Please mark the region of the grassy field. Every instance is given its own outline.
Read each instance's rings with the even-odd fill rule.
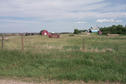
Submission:
[[[84,35],[74,35],[76,36],[69,35],[65,34],[67,35],[61,35],[61,38],[50,38],[39,36],[30,36],[24,37],[24,44],[25,50],[21,52],[21,37],[19,36],[10,36],[4,43],[4,50],[0,49],[0,76],[3,77],[20,77],[37,79],[42,80],[42,79],[55,80],[59,80],[80,81],[86,81],[84,82],[93,81],[102,81],[119,82],[126,83],[126,36],[111,37],[103,36],[92,35],[88,36]]]

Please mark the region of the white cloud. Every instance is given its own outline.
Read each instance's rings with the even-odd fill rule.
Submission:
[[[15,20],[3,19],[4,20],[0,20],[0,23],[15,23],[13,24],[17,23],[21,23],[25,24],[29,23],[32,24],[37,23],[41,23],[38,21],[39,22],[35,21],[26,20],[28,21],[20,20]]]
[[[53,19],[51,20],[58,19],[65,19],[80,18],[78,19],[86,18],[90,18],[101,17],[99,18],[106,17],[126,17],[126,12],[113,12],[101,13],[100,11],[105,8],[109,5],[109,3],[105,3],[105,0],[52,0],[54,1],[50,0],[1,0],[0,7],[0,16],[8,16],[25,17],[37,17],[44,20],[45,19]],[[99,10],[99,12],[95,11],[92,10]],[[124,9],[124,6],[121,7]],[[120,7],[119,9],[121,9]]]
[[[104,18],[102,17],[106,18],[104,17],[109,18],[115,18],[126,17],[126,12],[108,12],[106,13],[101,13],[97,15],[97,17],[101,17]]]
[[[117,23],[122,22],[122,20],[118,20],[110,19],[97,19],[96,22],[103,23]]]
[[[0,4],[0,16],[13,16],[22,17],[20,16],[27,17],[36,17],[53,19],[56,18],[70,18],[79,17],[78,13],[76,12],[72,12],[74,11],[83,12],[84,15],[85,13],[85,11],[90,11],[92,10],[101,8],[105,6],[107,4],[101,3],[105,0],[52,0],[54,1],[50,0],[6,0],[2,0]],[[98,2],[102,4],[97,4],[95,3],[99,3]],[[89,5],[90,4],[92,5]]]
[[[79,22],[75,22],[78,24],[84,24],[89,22],[77,21]]]

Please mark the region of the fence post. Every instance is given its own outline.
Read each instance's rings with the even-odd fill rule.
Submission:
[[[83,37],[82,42],[82,50],[85,51],[85,39]]]
[[[2,35],[2,50],[4,47],[4,35]]]
[[[22,33],[21,37],[21,41],[22,51],[24,50],[24,37]]]

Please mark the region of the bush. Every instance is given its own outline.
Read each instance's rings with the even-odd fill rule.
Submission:
[[[74,34],[79,34],[81,32],[77,29],[74,29]]]
[[[78,34],[82,32],[86,32],[88,30],[82,30],[74,29],[74,34]]]

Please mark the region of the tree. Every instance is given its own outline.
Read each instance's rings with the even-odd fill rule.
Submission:
[[[107,33],[114,34],[126,34],[126,27],[122,26],[124,25],[119,25],[115,26],[117,25],[113,25],[109,27],[100,28],[100,30],[101,30],[103,34],[109,34]]]
[[[74,29],[74,34],[79,34],[81,32],[77,29]]]

